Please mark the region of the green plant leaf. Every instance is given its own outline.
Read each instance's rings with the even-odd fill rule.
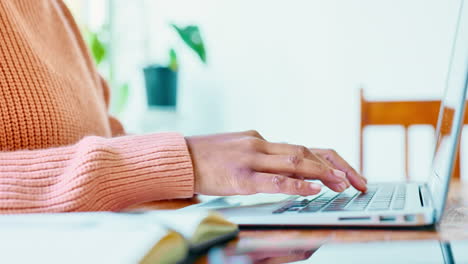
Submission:
[[[178,60],[176,50],[172,48],[171,50],[170,48],[169,57],[170,59],[169,64],[169,68],[173,71],[177,71],[178,69]]]
[[[98,33],[92,31],[85,27],[83,30],[83,35],[86,43],[90,50],[91,55],[93,58],[96,64],[99,65],[106,59],[107,55],[107,50],[108,50],[106,45],[100,38]]]
[[[206,64],[207,62],[205,46],[198,26],[192,25],[191,25],[184,27],[180,27],[174,24],[170,24],[174,28],[186,45],[190,47],[198,56],[202,62]]]
[[[96,33],[93,33],[92,37],[91,35],[91,41],[90,46],[92,53],[93,56],[97,65],[101,65],[100,64],[105,58],[107,54],[107,50],[106,47],[102,41],[101,41]]]

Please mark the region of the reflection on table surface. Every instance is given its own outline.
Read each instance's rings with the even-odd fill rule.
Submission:
[[[265,241],[262,246],[256,241],[244,241],[244,243],[232,243],[223,248],[216,248],[211,250],[207,257],[207,263],[214,264],[243,264],[272,264],[287,263],[304,264],[308,263],[319,264],[349,263],[370,264],[381,263],[385,264],[402,263],[419,263],[423,264],[456,263],[468,263],[468,240],[446,242],[434,240],[422,241],[390,241],[359,243],[328,243],[325,241],[316,241],[312,239],[310,240],[296,241],[292,240],[274,241]],[[253,243],[257,247],[250,247]]]

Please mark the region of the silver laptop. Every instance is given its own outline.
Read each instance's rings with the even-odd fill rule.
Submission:
[[[464,0],[462,0],[459,12],[459,16],[447,79],[446,88],[439,115],[438,126],[436,133],[436,142],[431,171],[427,181],[422,183],[395,182],[383,183],[372,183],[368,185],[368,192],[364,193],[359,192],[352,188],[342,193],[337,193],[325,188],[317,195],[306,197],[283,195],[260,194],[249,196],[242,196],[220,197],[195,206],[217,210],[226,216],[230,220],[241,225],[251,225],[255,226],[278,225],[347,226],[423,226],[435,224],[440,221],[445,206],[449,184],[458,145],[464,112],[467,87],[468,67],[468,6],[464,6]]]

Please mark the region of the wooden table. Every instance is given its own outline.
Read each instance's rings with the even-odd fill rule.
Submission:
[[[394,229],[390,230],[380,229],[346,229],[340,228],[286,229],[258,230],[242,230],[237,240],[228,245],[228,250],[233,254],[239,254],[257,251],[256,255],[269,250],[279,253],[294,250],[298,252],[309,250],[315,248],[323,243],[338,242],[362,242],[383,241],[406,240],[440,240],[444,241],[455,240],[468,240],[468,182],[463,183],[459,181],[454,181],[451,185],[448,201],[448,205],[444,215],[442,223],[433,230],[402,230]],[[150,210],[165,209],[177,209],[200,202],[197,198],[187,200],[183,200],[147,203],[138,207],[138,209],[146,209]]]

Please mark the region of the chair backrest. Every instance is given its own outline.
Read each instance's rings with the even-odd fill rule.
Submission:
[[[406,179],[409,179],[409,140],[408,131],[409,127],[416,125],[431,125],[435,131],[437,124],[441,101],[440,100],[420,101],[371,101],[365,99],[363,89],[361,89],[360,94],[361,109],[360,140],[360,171],[363,172],[364,166],[364,131],[367,126],[374,126],[397,125],[404,127],[404,143],[405,167]],[[460,178],[460,165],[459,152],[458,150],[454,171],[454,177]],[[468,116],[465,114],[464,124],[468,124]]]

